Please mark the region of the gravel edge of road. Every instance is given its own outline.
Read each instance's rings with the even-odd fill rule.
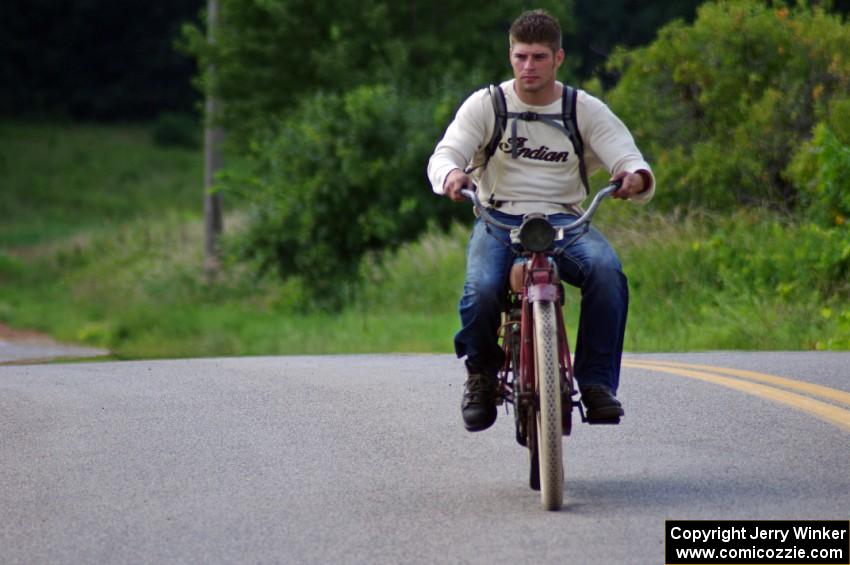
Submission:
[[[35,331],[16,329],[0,322],[0,365],[36,364],[64,360],[85,359],[109,356],[111,352],[109,350],[59,342],[47,335]]]

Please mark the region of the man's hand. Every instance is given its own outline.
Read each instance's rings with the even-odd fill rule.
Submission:
[[[624,199],[628,199],[648,189],[651,178],[648,174],[621,172],[611,178],[611,182],[622,181],[621,187],[611,195],[615,198]]]
[[[446,196],[455,202],[459,202],[467,199],[459,192],[465,188],[472,189],[473,185],[472,179],[460,169],[453,169],[446,177],[443,188]]]

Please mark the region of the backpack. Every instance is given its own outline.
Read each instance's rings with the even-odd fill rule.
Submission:
[[[562,114],[540,114],[532,112],[508,112],[506,100],[504,92],[500,85],[489,85],[489,91],[496,118],[493,133],[485,148],[485,160],[480,167],[485,168],[491,158],[495,153],[506,129],[508,120],[513,118],[512,127],[512,138],[516,138],[516,123],[518,119],[528,121],[541,121],[562,131],[572,142],[576,156],[579,160],[579,167],[580,177],[586,191],[590,191],[584,157],[584,148],[583,141],[579,132],[576,116],[577,90],[564,84],[562,98]],[[517,158],[517,146],[514,142],[512,149],[512,158]]]

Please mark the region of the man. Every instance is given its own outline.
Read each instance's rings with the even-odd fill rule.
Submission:
[[[496,150],[487,161],[485,149],[497,124],[490,89],[476,91],[463,104],[430,158],[427,171],[434,191],[456,201],[465,200],[459,190],[477,185],[482,202],[489,202],[493,216],[505,223],[520,225],[524,213],[546,213],[556,224],[574,218],[587,193],[573,145],[564,131],[540,120],[511,119]],[[575,355],[575,373],[589,420],[616,421],[625,413],[616,397],[628,304],[627,281],[615,252],[599,232],[593,228],[557,258],[561,279],[581,289],[582,301]],[[476,223],[468,245],[465,288],[460,303],[461,330],[454,336],[457,357],[465,357],[468,377],[462,401],[462,414],[466,429],[476,432],[490,427],[496,419],[497,374],[504,360],[496,336],[510,268],[515,259],[507,244],[508,234],[489,231],[480,219]],[[537,114],[561,114],[563,85],[556,80],[556,72],[564,59],[559,22],[543,10],[525,12],[511,25],[509,55],[514,78],[501,84],[509,112],[533,112]],[[601,101],[579,90],[574,110],[583,145],[588,174],[603,166],[623,185],[613,196],[647,202],[654,192],[654,178],[627,128]]]

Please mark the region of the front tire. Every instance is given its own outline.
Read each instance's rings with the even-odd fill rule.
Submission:
[[[554,302],[539,301],[534,303],[534,326],[536,383],[539,400],[539,410],[537,414],[537,442],[542,506],[548,510],[558,510],[562,507],[564,478],[562,452],[561,380],[559,359],[557,322]]]

